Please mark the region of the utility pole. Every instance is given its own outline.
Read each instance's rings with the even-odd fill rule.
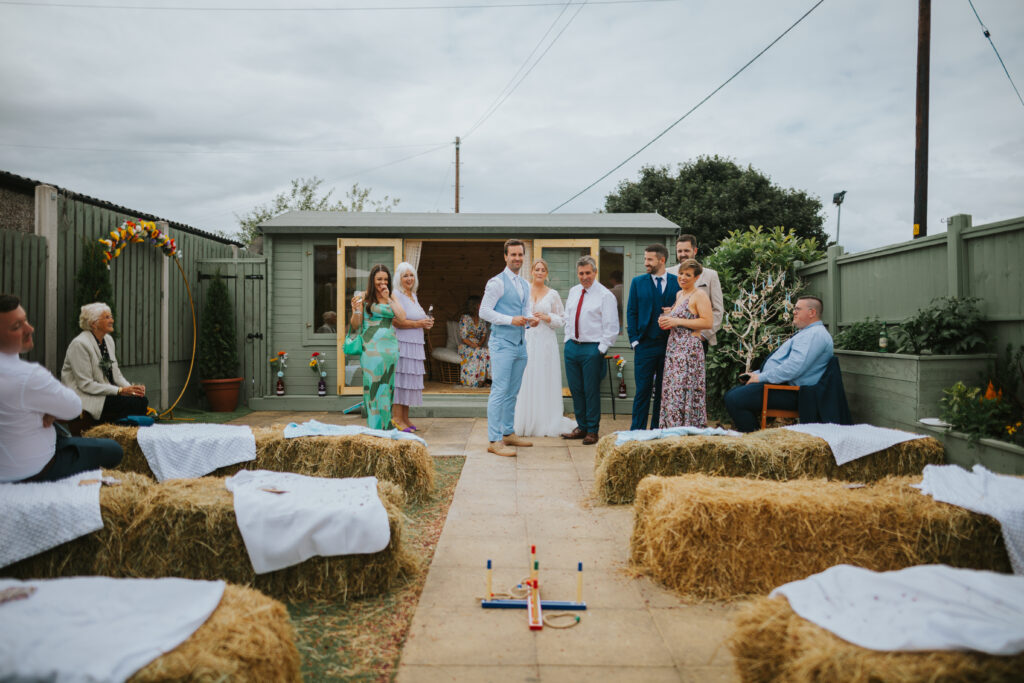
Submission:
[[[929,109],[930,41],[931,0],[919,0],[916,109],[915,177],[913,226],[913,235],[915,239],[927,235],[928,145]]]
[[[834,194],[833,198],[833,202],[837,207],[837,220],[836,241],[837,245],[839,242],[839,235],[841,215],[841,206],[844,200],[847,190],[842,191]]]
[[[455,190],[454,213],[459,213],[460,209],[460,137],[455,137]]]

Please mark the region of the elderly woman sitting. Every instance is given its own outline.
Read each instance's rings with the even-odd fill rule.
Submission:
[[[114,339],[109,335],[113,331],[114,321],[110,308],[105,303],[91,303],[82,307],[79,322],[82,332],[72,340],[67,351],[61,374],[61,381],[80,397],[84,411],[100,422],[113,422],[129,415],[145,415],[148,408],[145,386],[130,384],[121,373],[116,359]]]

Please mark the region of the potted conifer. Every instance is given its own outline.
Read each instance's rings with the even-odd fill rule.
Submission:
[[[240,388],[243,378],[238,376],[239,364],[235,337],[234,314],[227,287],[218,270],[213,279],[208,292],[200,323],[199,354],[199,369],[204,390],[213,412],[232,412],[237,408]]]

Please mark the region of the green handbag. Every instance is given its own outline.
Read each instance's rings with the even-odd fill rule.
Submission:
[[[363,348],[363,340],[361,334],[354,334],[346,337],[343,347],[343,350],[346,355],[361,355]]]

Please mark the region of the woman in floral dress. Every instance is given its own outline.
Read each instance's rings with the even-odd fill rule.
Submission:
[[[711,329],[713,320],[711,302],[706,292],[696,287],[696,282],[703,269],[696,260],[688,259],[680,264],[678,275],[680,290],[670,311],[659,317],[659,327],[671,330],[667,344],[664,368],[661,408],[659,423],[661,428],[687,426],[703,428],[707,425],[705,381],[705,359],[699,330]]]
[[[394,386],[394,374],[399,352],[399,343],[391,324],[397,314],[404,318],[404,310],[391,297],[391,274],[386,266],[378,264],[371,269],[369,277],[369,288],[365,295],[365,303],[360,293],[353,297],[349,336],[345,339],[345,353],[357,353],[361,347],[360,362],[363,380],[363,399],[368,418],[368,427],[375,429],[390,429]]]
[[[473,295],[468,298],[466,304],[467,313],[462,316],[459,323],[459,336],[458,351],[461,359],[460,376],[461,385],[469,387],[483,387],[490,374],[489,350],[486,344],[489,331],[489,324],[478,316],[481,300],[479,296]]]

